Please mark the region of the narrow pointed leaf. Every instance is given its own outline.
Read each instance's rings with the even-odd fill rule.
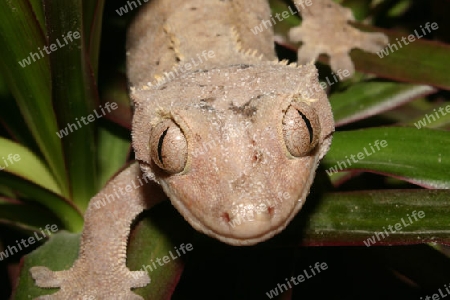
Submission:
[[[448,149],[450,142],[450,134],[446,131],[405,127],[385,127],[352,131],[336,132],[333,138],[332,146],[323,161],[324,167],[330,173],[334,167],[334,171],[341,171],[347,169],[357,169],[394,176],[424,187],[446,189],[450,189],[450,155]],[[379,144],[384,140],[383,144],[388,146],[375,146],[377,139]]]
[[[3,172],[9,172],[27,179],[57,194],[61,194],[61,191],[52,175],[40,159],[27,149],[21,145],[0,137],[0,169],[3,169]]]
[[[64,146],[65,158],[71,186],[71,198],[82,211],[84,211],[90,198],[97,192],[97,174],[95,132],[96,125],[95,121],[104,115],[97,105],[98,101],[96,87],[89,61],[89,56],[86,51],[86,44],[82,20],[82,0],[56,1],[45,0],[45,11],[49,36],[49,41],[56,49],[51,55],[51,66],[53,82],[53,97],[55,109],[57,113],[60,130],[65,130],[67,134],[63,134],[59,131]],[[97,115],[94,114],[97,107]]]
[[[99,79],[98,78],[98,71],[99,53],[100,47],[102,26],[103,14],[105,0],[97,0],[93,1],[83,1],[83,9],[85,36],[85,40],[87,44],[86,50],[89,55],[92,68],[94,75],[95,80]]]
[[[129,133],[127,129],[122,128],[117,125],[105,124],[99,128],[99,146],[98,150],[99,174],[99,189],[105,185],[117,171],[125,165],[131,149],[131,143],[128,137]]]
[[[61,143],[55,133],[57,129],[56,118],[52,108],[51,85],[49,62],[49,57],[42,48],[46,45],[46,39],[28,1],[24,0],[16,1],[0,1],[0,8],[0,54],[2,58],[0,62],[0,69],[5,77],[11,92],[15,98],[25,121],[29,129],[32,133],[44,156],[62,191],[63,195],[68,196],[68,184],[64,166]]]
[[[416,85],[391,82],[362,82],[364,83],[355,84],[343,92],[332,94],[329,99],[331,104],[336,124],[336,126],[341,126],[367,117],[372,116],[423,96],[431,93],[436,90],[429,86],[420,86]]]
[[[43,188],[38,185],[9,173],[5,172],[0,172],[0,182],[14,190],[19,191],[22,198],[26,199],[28,201],[32,201],[40,204],[44,206],[58,217],[66,229],[75,232],[80,231],[83,225],[83,217],[76,207],[66,199]]]
[[[46,29],[45,18],[44,14],[43,1],[41,0],[29,0],[30,3],[35,16],[38,21],[42,32],[45,33],[46,33]]]
[[[448,61],[448,54],[450,51],[450,45],[438,42],[426,40],[421,28],[418,27],[410,32],[402,34],[397,32],[385,30],[358,25],[358,27],[372,31],[380,31],[384,33],[388,36],[391,47],[384,48],[385,54],[380,58],[379,54],[373,54],[365,53],[359,50],[352,51],[351,56],[357,68],[366,72],[373,73],[380,77],[387,78],[394,80],[424,85],[429,85],[445,89],[450,91],[450,78],[448,75],[448,65],[442,62]],[[408,38],[412,35],[414,38],[414,42],[408,42]],[[407,45],[401,42],[403,38],[409,44]],[[402,44],[402,48],[397,44]]]
[[[61,221],[52,213],[48,210],[32,203],[12,204],[3,200],[4,199],[0,198],[0,222],[8,223],[20,228],[30,230],[37,230],[43,227],[48,224],[54,224],[61,228],[62,226]]]
[[[450,196],[450,191],[446,190],[384,190],[380,191],[367,191],[336,193],[327,194],[314,205],[306,206],[292,226],[297,222],[305,222],[303,243],[313,245],[365,245],[364,241],[380,232],[384,233],[384,237],[379,234],[379,238],[375,238],[376,243],[368,246],[375,246],[401,244],[415,244],[431,242],[450,244],[450,225],[447,218],[450,213],[450,204],[448,200]],[[422,218],[418,215],[418,211],[423,211]],[[400,223],[395,230],[395,225]],[[385,228],[389,234],[384,232]]]

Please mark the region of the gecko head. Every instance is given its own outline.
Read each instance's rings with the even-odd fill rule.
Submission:
[[[224,69],[215,69],[199,74],[192,74],[178,80],[177,84],[168,84],[163,90],[137,91],[133,97],[138,100],[133,124],[133,143],[142,169],[160,183],[174,205],[194,228],[229,244],[238,245],[249,245],[264,241],[284,229],[303,205],[314,177],[317,165],[329,147],[334,128],[329,104],[320,87],[313,92],[314,99],[308,98],[312,92],[299,89],[298,80],[317,84],[309,70],[295,68],[297,74],[288,71],[294,68],[284,66],[283,76],[290,75],[298,81],[281,87],[275,87],[269,78],[281,67],[277,64],[275,68],[253,70],[249,66],[245,71],[233,66],[226,69],[228,80],[223,76]],[[233,88],[228,81],[242,82],[242,78],[249,78],[253,71],[259,71],[259,82],[251,87]],[[185,95],[191,100],[169,101],[175,95]],[[153,108],[149,107],[143,99],[157,99]],[[209,90],[208,97],[197,97]],[[309,71],[299,79],[300,72]]]

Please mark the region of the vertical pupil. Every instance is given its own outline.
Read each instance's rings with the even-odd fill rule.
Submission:
[[[308,129],[310,138],[310,143],[312,142],[313,138],[313,129],[309,120],[302,112],[298,111],[298,112],[304,121]]]
[[[164,139],[168,131],[169,127],[165,129],[161,135],[158,142],[158,155],[159,161],[163,164],[162,150],[162,146],[164,141]]]

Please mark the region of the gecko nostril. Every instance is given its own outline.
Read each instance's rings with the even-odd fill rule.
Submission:
[[[268,207],[268,210],[267,210],[270,216],[272,217],[274,213],[274,209],[275,210],[273,206]]]
[[[229,223],[231,219],[230,220],[230,216],[229,213],[225,212],[226,213],[223,213],[222,217],[226,223]]]

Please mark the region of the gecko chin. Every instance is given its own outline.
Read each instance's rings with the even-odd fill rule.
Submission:
[[[224,201],[227,205],[212,205],[208,208],[201,208],[197,207],[198,199],[189,199],[176,193],[172,193],[170,198],[173,205],[185,218],[188,223],[196,230],[230,245],[241,246],[250,246],[267,240],[285,229],[292,219],[302,207],[304,201],[299,201],[298,198],[286,199],[280,199],[273,194],[268,198],[260,196],[266,200],[259,202],[250,200],[236,203],[228,195],[224,195],[217,203],[222,203],[224,198],[230,201]],[[173,191],[175,187],[161,180],[162,189]],[[211,203],[216,202],[213,199]]]
[[[269,207],[264,204],[257,206],[250,202],[237,205],[234,205],[230,212],[225,212],[223,215],[223,219],[228,225],[232,237],[237,238],[250,238],[261,235],[261,233],[265,233],[272,230],[273,224],[272,225],[273,213],[273,207]]]

